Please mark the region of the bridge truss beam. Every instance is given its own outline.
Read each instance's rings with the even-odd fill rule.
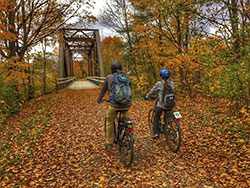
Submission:
[[[85,29],[69,28],[65,28],[60,30],[59,37],[59,65],[58,70],[59,74],[59,78],[69,77],[73,76],[73,54],[81,54],[88,63],[88,76],[104,76],[104,70],[103,66],[100,40],[99,29]]]

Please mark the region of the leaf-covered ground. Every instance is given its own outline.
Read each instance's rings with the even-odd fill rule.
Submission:
[[[178,109],[183,116],[182,124],[183,142],[181,149],[177,154],[173,153],[166,147],[162,138],[157,141],[150,140],[147,122],[147,111],[155,104],[151,101],[136,100],[129,114],[134,121],[135,158],[131,168],[124,168],[119,159],[118,147],[116,146],[109,152],[104,149],[104,133],[103,123],[107,104],[98,105],[95,101],[99,90],[85,90],[77,91],[69,90],[59,93],[42,97],[29,102],[19,114],[9,120],[5,125],[1,125],[0,142],[0,187],[121,187],[195,187],[215,187],[250,187],[249,152],[249,128],[240,118],[228,117],[224,111],[226,107],[223,102],[215,102],[197,97],[194,101],[187,98],[178,100]]]

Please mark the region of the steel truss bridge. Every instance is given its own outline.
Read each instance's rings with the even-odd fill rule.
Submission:
[[[91,29],[65,28],[60,30],[59,35],[59,52],[58,71],[57,90],[61,90],[66,88],[74,82],[74,77],[73,64],[76,59],[80,57],[83,60],[87,62],[88,66],[88,81],[96,82],[100,76],[102,81],[104,75],[104,71],[102,59],[102,54],[101,47],[99,29]]]

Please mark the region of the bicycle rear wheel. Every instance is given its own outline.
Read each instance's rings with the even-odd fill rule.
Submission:
[[[171,151],[176,152],[180,149],[181,145],[181,128],[179,123],[174,121],[170,121],[170,122],[165,132],[166,142],[167,145]]]
[[[153,138],[154,134],[153,136],[153,121],[155,113],[154,109],[150,109],[148,115],[148,122],[150,133],[151,138]]]
[[[123,163],[125,167],[129,167],[132,163],[134,157],[134,153],[133,138],[132,133],[131,133],[125,129],[124,131],[124,135],[123,135],[119,144],[119,149],[121,158],[121,162]]]

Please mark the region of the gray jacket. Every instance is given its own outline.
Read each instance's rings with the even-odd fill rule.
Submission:
[[[108,91],[110,94],[112,90],[112,86],[114,81],[114,76],[115,75],[111,74],[107,76],[106,79],[103,84],[99,95],[98,100],[102,100],[105,95],[107,91]],[[113,107],[118,108],[120,109],[129,108],[131,107],[131,103],[127,104],[123,104],[113,103],[110,102],[110,105]]]
[[[154,93],[157,93],[158,95],[158,100],[156,106],[159,107],[164,108],[163,106],[162,97],[163,91],[165,84],[165,80],[161,80],[161,81],[156,82],[152,89],[149,92],[146,96],[146,98],[150,98]],[[170,84],[170,85],[172,88],[174,92],[174,82],[171,80],[169,80]]]

